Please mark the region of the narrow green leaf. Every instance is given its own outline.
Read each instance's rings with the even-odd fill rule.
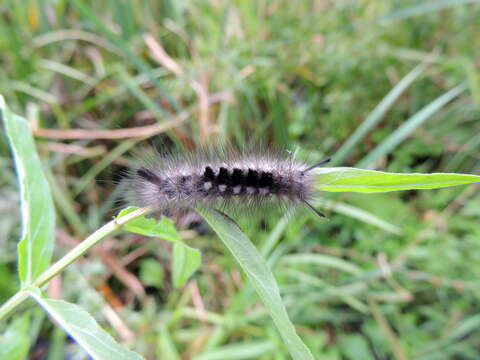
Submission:
[[[77,196],[91,185],[98,174],[110,165],[115,160],[135,146],[138,140],[130,139],[121,142],[110,151],[106,154],[94,165],[87,170],[79,180],[74,187],[73,198]]]
[[[321,254],[295,254],[291,255],[286,255],[281,261],[290,264],[308,264],[320,266],[325,267],[329,267],[346,272],[351,274],[358,275],[363,271],[359,268],[353,264],[334,256]]]
[[[161,82],[152,75],[153,70],[149,64],[140,56],[136,52],[132,50],[128,43],[122,38],[112,31],[92,9],[84,1],[75,0],[71,2],[81,16],[90,23],[91,23],[96,31],[104,36],[120,50],[124,56],[125,61],[129,62],[137,68],[139,72],[147,74],[152,82],[159,91],[178,112],[180,106],[170,94],[171,92],[167,89],[165,89]],[[162,109],[165,114],[166,111]]]
[[[169,333],[168,328],[164,322],[161,326],[157,343],[157,359],[182,360]]]
[[[325,209],[330,209],[337,213],[339,213],[361,221],[368,224],[372,225],[391,233],[398,235],[402,233],[400,228],[384,220],[369,212],[357,207],[342,202],[323,200],[317,202],[320,206]]]
[[[193,357],[193,360],[222,360],[226,359],[231,360],[240,360],[257,359],[262,358],[265,354],[274,353],[275,349],[275,344],[271,341],[265,341],[263,342],[242,342],[244,343],[226,345],[207,352],[208,353]]]
[[[181,242],[175,242],[173,249],[173,283],[176,289],[183,286],[193,273],[200,267],[201,263],[201,254],[199,250],[190,247]]]
[[[463,92],[466,88],[466,84],[461,84],[450,90],[437,98],[412,116],[406,121],[372,151],[359,162],[358,166],[363,168],[370,167],[381,157],[389,153],[394,149],[411,134],[414,130],[420,126],[429,118],[444,106]]]
[[[480,314],[474,314],[474,315],[466,317],[459,322],[453,330],[449,333],[449,337],[455,339],[460,339],[465,337],[469,334],[474,334],[479,332],[480,326]]]
[[[116,69],[119,75],[119,78],[122,83],[132,94],[135,97],[139,100],[146,109],[150,110],[157,120],[164,118],[164,113],[158,102],[154,101],[151,97],[144,92],[141,87],[135,83],[134,79],[127,71],[125,67],[120,65],[116,65]]]
[[[395,11],[387,15],[380,19],[381,22],[397,21],[420,15],[431,14],[435,12],[449,7],[460,6],[460,5],[478,2],[478,0],[440,0],[436,1],[424,1],[416,3],[414,2],[415,5],[405,7],[401,9]]]
[[[0,96],[0,113],[12,151],[18,176],[21,199],[22,229],[21,239],[18,245],[18,270],[20,279],[24,285],[31,284],[50,264],[53,249],[55,221],[55,212],[50,188],[43,171],[41,163],[36,150],[30,126],[25,119],[10,112],[2,96]]]
[[[32,296],[59,325],[95,360],[115,359],[116,360],[136,360],[143,359],[143,357],[116,342],[106,331],[102,329],[90,314],[77,305],[63,301],[44,298],[33,292]]]
[[[398,82],[367,117],[362,123],[348,139],[332,157],[332,166],[341,163],[348,155],[352,150],[365,136],[384,116],[395,102],[408,87],[411,84],[423,73],[427,66],[424,62],[409,72],[402,80]]]
[[[268,310],[290,353],[295,360],[305,359],[312,360],[313,357],[306,345],[302,342],[289,318],[285,307],[282,301],[276,281],[269,267],[256,248],[241,230],[236,223],[227,216],[219,211],[199,208],[197,210],[205,219],[221,239],[233,255],[252,282],[259,296]]]
[[[160,222],[153,218],[147,218],[143,216],[135,219],[129,222],[123,226],[123,229],[132,232],[151,237],[155,237],[159,238],[164,239],[171,242],[177,242],[181,241],[181,239],[177,232],[174,224],[172,220],[165,217],[161,217]],[[133,207],[129,207],[124,209],[118,214],[117,219],[128,214],[137,209],[138,208]]]
[[[29,335],[30,316],[28,312],[18,317],[9,324],[7,328],[0,336],[0,359],[17,360],[21,360],[26,359],[29,351],[30,342]]]
[[[50,344],[48,352],[48,356],[46,360],[62,360],[67,357],[66,352],[67,348],[66,345],[68,338],[67,334],[61,328],[57,327],[53,331],[53,333],[50,339]]]
[[[148,286],[152,286],[156,287],[161,288],[164,283],[164,277],[165,277],[163,268],[161,263],[157,260],[153,258],[148,258],[140,261],[140,267],[139,276],[142,283]]]
[[[425,189],[432,189],[473,183],[480,182],[480,176],[476,175],[462,174],[439,173],[425,174],[402,174],[343,167],[336,167],[332,168],[323,168],[315,170],[316,176],[316,188],[321,191],[338,192],[353,192],[368,193],[385,192],[402,190]]]

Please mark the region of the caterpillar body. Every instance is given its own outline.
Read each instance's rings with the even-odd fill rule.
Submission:
[[[258,148],[250,150],[240,150],[232,148],[211,148],[194,152],[151,156],[135,169],[131,171],[122,181],[125,191],[126,202],[136,206],[147,206],[157,209],[164,214],[196,207],[208,207],[220,209],[230,209],[247,214],[270,207],[289,209],[298,204],[305,204],[321,217],[325,215],[313,207],[310,202],[315,194],[311,170],[330,161],[327,159],[310,166],[303,162],[295,160],[292,155],[283,156],[279,150]]]

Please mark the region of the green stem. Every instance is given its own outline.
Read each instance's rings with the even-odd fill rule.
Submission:
[[[18,306],[29,297],[30,293],[29,291],[21,290],[15,294],[0,307],[0,320],[6,316],[14,309]]]
[[[152,208],[140,208],[120,218],[117,218],[107,223],[85,239],[64,256],[46,270],[33,282],[32,286],[38,288],[46,284],[54,277],[63,271],[68,266],[79,258],[91,248],[97,244],[103,239],[122,227],[126,223],[138,217],[146,215],[152,212]],[[21,290],[0,307],[0,320],[6,316],[28,297],[31,291]]]
[[[44,272],[33,282],[33,286],[40,287],[46,284],[50,280],[64,270],[69,265],[75,261],[103,239],[115,231],[128,222],[136,218],[147,214],[153,210],[146,208],[140,208],[120,218],[116,218],[100,228],[80,243],[68,253],[51,266]]]

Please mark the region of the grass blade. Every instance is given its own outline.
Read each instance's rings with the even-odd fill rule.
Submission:
[[[227,216],[215,210],[203,209],[196,209],[204,218],[214,230],[228,248],[252,282],[258,294],[268,310],[290,353],[295,360],[306,359],[314,359],[309,350],[297,334],[294,327],[289,318],[281,298],[278,286],[274,277],[269,267],[256,248],[241,230],[236,223]]]
[[[346,272],[350,274],[357,275],[361,273],[361,269],[349,262],[334,256],[321,254],[299,254],[286,255],[282,261],[289,264],[299,264],[303,265],[308,264],[324,267],[327,267]]]
[[[72,2],[72,4],[82,17],[88,19],[89,23],[93,24],[97,32],[101,34],[117,47],[121,50],[126,60],[135,66],[139,72],[147,74],[152,82],[157,88],[163,97],[165,97],[175,110],[180,111],[180,106],[170,95],[170,91],[163,86],[159,80],[152,75],[153,70],[150,65],[135,53],[124,39],[113,32],[107,26],[88,5],[81,1],[76,0]],[[166,115],[167,113],[163,108],[159,107]]]
[[[412,17],[426,14],[430,14],[437,11],[450,7],[457,6],[465,4],[474,3],[478,2],[478,0],[441,0],[437,1],[424,1],[412,6],[409,6],[394,12],[380,19],[380,21],[384,22],[395,21],[406,19]]]
[[[355,145],[359,143],[364,137],[383,117],[393,104],[407,88],[411,84],[421,75],[428,65],[424,63],[416,67],[405,76],[402,80],[398,82],[382,100],[355,131],[335,154],[332,158],[332,166],[341,163],[345,158],[351,152]]]
[[[274,353],[275,349],[275,344],[271,341],[266,341],[262,342],[244,342],[240,344],[236,344],[226,345],[198,356],[193,357],[192,360],[223,360],[225,359],[234,360],[259,359],[266,354],[270,353]]]
[[[170,335],[168,328],[166,324],[162,324],[157,342],[157,358],[162,359],[181,360],[181,358]]]
[[[21,199],[22,231],[21,239],[18,245],[18,273],[23,285],[31,284],[50,264],[53,248],[55,221],[55,212],[50,188],[43,171],[41,163],[36,150],[31,130],[27,121],[23,118],[10,112],[3,99],[0,95],[0,110],[6,132],[14,158],[19,183]]]
[[[377,227],[391,233],[398,235],[402,233],[400,228],[384,220],[369,212],[362,209],[342,202],[322,200],[319,204],[322,208],[327,209],[333,210],[335,212],[345,215],[363,222]]]
[[[425,189],[431,189],[475,183],[480,182],[480,176],[467,174],[436,173],[428,174],[419,174],[414,173],[410,174],[391,173],[378,171],[344,167],[336,167],[334,168],[320,168],[315,170],[316,174],[316,188],[321,191],[338,192],[348,192],[371,193],[386,192],[402,190]]]
[[[359,162],[358,166],[363,168],[370,167],[381,157],[389,153],[399,144],[409,136],[414,130],[420,126],[431,116],[456,97],[466,89],[466,84],[461,84],[439,97],[416,113],[396,130],[385,140]]]

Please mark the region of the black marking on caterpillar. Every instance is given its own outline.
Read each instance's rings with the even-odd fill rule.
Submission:
[[[312,169],[329,162],[329,158],[310,166],[294,159],[291,155],[285,156],[277,150],[259,148],[242,151],[235,149],[216,148],[200,150],[194,153],[183,153],[151,156],[140,166],[128,174],[121,183],[125,191],[125,199],[129,204],[137,206],[149,206],[157,209],[164,214],[196,207],[206,207],[218,209],[231,209],[235,211],[248,214],[259,209],[274,207],[289,210],[295,205],[303,203],[321,217],[326,216],[313,207],[310,202],[314,196]]]

